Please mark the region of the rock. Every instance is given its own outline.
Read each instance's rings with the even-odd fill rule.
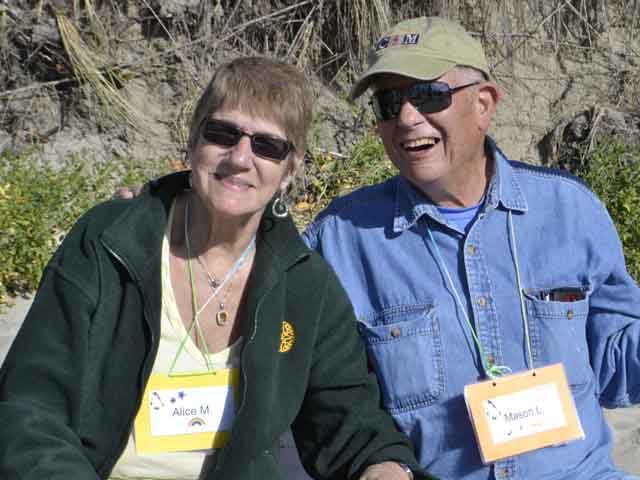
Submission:
[[[573,171],[580,165],[583,150],[605,141],[618,143],[627,147],[633,147],[640,146],[640,114],[633,112],[623,112],[611,108],[591,107],[570,119],[561,121],[549,132],[543,138],[538,144],[542,164],[555,166]]]
[[[19,297],[11,299],[10,303],[12,304],[7,310],[0,312],[0,364],[3,362],[14,338],[18,331],[31,305],[32,301],[32,297]]]
[[[159,6],[159,16],[168,17],[181,16],[187,13],[198,13],[200,6],[200,0],[170,0],[161,2]]]
[[[10,135],[5,131],[4,130],[0,130],[0,155],[6,151],[8,150],[12,153],[14,153],[13,150],[13,144],[11,135]]]

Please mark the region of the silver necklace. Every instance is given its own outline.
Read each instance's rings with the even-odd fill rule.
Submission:
[[[212,277],[206,266],[206,265],[202,259],[201,256],[197,255],[196,259],[205,273],[207,277],[209,284],[214,291],[217,288],[221,285],[220,281]]]
[[[209,298],[197,312],[198,316],[208,305],[222,290],[244,263],[249,255],[255,244],[256,235],[254,234],[251,240],[239,258],[234,263],[221,282],[216,281],[209,272],[205,264],[198,255],[196,259],[200,264],[205,272],[209,284],[213,291]],[[219,326],[225,326],[229,319],[229,315],[225,307],[225,301],[231,286],[230,284],[224,295],[220,300],[218,306],[218,311],[216,314],[216,324]],[[185,204],[185,215],[184,228],[185,240],[187,251],[187,260],[189,261],[191,257],[191,252],[188,225],[190,218],[190,202],[188,198]]]
[[[231,282],[228,287],[225,291],[224,296],[220,300],[218,306],[218,311],[216,314],[216,324],[219,326],[223,326],[227,324],[228,320],[228,313],[225,308],[225,301],[228,294],[231,288]],[[220,286],[222,282],[214,278],[210,273],[205,263],[199,254],[196,259],[203,270],[207,277],[208,282],[212,290],[215,291]]]

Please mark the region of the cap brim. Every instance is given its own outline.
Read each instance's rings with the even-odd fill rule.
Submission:
[[[455,63],[448,60],[440,60],[427,57],[423,55],[404,52],[400,54],[395,55],[389,51],[386,55],[378,59],[355,83],[349,93],[349,100],[353,101],[365,92],[369,87],[374,76],[385,74],[395,74],[419,80],[434,80],[440,77],[450,70],[455,67]]]

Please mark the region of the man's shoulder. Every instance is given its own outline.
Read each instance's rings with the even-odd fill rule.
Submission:
[[[573,196],[586,201],[600,203],[597,197],[588,185],[584,180],[568,171],[553,167],[536,165],[514,160],[508,160],[509,164],[519,184],[526,190],[531,190],[536,192],[536,196],[544,196],[545,192],[550,194],[554,197],[559,196]]]
[[[369,214],[382,213],[379,208],[386,206],[393,206],[400,177],[396,176],[376,184],[362,187],[349,193],[335,198],[330,203],[320,214],[318,218],[330,215],[339,215],[343,216],[358,215],[365,213],[364,210]],[[378,210],[371,210],[376,207]]]
[[[508,160],[511,167],[516,174],[533,178],[545,179],[575,184],[582,188],[589,190],[588,185],[579,177],[568,171],[553,167],[537,165],[516,160]]]
[[[362,187],[348,194],[333,199],[327,207],[319,213],[310,225],[304,230],[303,239],[312,248],[316,248],[318,239],[325,227],[330,224],[329,230],[334,234],[339,230],[345,231],[364,226],[381,226],[387,223],[393,215],[396,202],[396,194],[401,178],[397,176],[373,185]]]

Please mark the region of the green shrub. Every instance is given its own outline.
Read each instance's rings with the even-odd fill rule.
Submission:
[[[168,162],[153,165],[115,160],[102,160],[91,163],[70,158],[57,167],[33,160],[33,156],[28,154],[16,156],[5,153],[0,156],[0,267],[0,307],[8,301],[8,295],[35,290],[39,281],[43,268],[64,235],[82,213],[98,202],[110,198],[117,187],[141,183],[176,168]],[[397,170],[387,158],[378,136],[369,131],[344,159],[328,154],[316,154],[307,161],[305,174],[292,193],[294,219],[301,229],[334,197],[345,194],[359,187],[376,183],[396,174]],[[602,144],[587,155],[578,173],[607,205],[622,240],[628,269],[635,280],[640,279],[640,167],[640,148],[633,150],[614,144]]]
[[[82,213],[98,202],[112,196],[116,187],[140,182],[160,173],[158,169],[151,169],[115,160],[88,162],[70,158],[57,167],[47,163],[37,162],[28,154],[17,156],[4,152],[0,157],[0,242],[0,307],[8,301],[7,295],[34,290],[37,286],[43,269],[64,235]]]
[[[293,219],[301,230],[334,198],[340,195],[344,195],[360,187],[380,182],[398,173],[396,169],[387,157],[381,141],[376,133],[369,130],[358,143],[354,145],[348,155],[343,157],[327,154],[314,154],[306,163],[303,178],[298,181],[292,193],[293,207]]]
[[[610,143],[605,143],[597,146],[594,150],[587,154],[578,173],[591,187],[594,191],[606,205],[616,226],[623,245],[627,267],[630,273],[636,280],[640,280],[640,146],[632,149],[618,144]]]

